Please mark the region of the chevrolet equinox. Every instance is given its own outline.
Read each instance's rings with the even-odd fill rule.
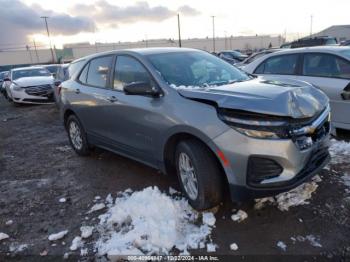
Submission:
[[[85,57],[82,61],[82,68],[60,86],[61,115],[68,134],[70,143],[78,155],[87,155],[93,146],[103,148],[139,161],[169,174],[177,174],[181,188],[191,205],[198,210],[207,209],[220,203],[227,187],[232,200],[239,200],[269,196],[292,189],[317,173],[329,160],[330,109],[328,99],[322,92],[305,82],[289,80],[273,81],[247,74],[237,69],[221,59],[203,51],[181,48],[148,48],[101,53]]]

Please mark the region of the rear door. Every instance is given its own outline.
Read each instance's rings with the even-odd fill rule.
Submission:
[[[275,79],[276,78],[280,79],[281,78],[286,78],[295,79],[298,68],[300,61],[300,54],[287,54],[283,55],[278,55],[270,57],[265,60],[259,65],[256,68],[252,74],[263,75],[267,78]]]
[[[301,68],[301,76],[297,76],[301,80],[306,81],[314,85],[320,89],[329,97],[332,113],[332,121],[339,127],[344,124],[350,124],[350,119],[349,115],[350,111],[350,103],[349,96],[343,94],[350,93],[345,90],[350,91],[350,62],[343,58],[332,54],[324,53],[307,53],[303,55],[303,62]]]
[[[113,103],[110,100],[108,89],[110,85],[110,78],[112,65],[114,58],[112,54],[91,59],[85,66],[81,72],[71,92],[70,97],[71,103],[77,113],[80,120],[81,120],[90,140],[98,141],[102,140],[108,136],[109,123],[106,117],[108,110],[110,110]]]

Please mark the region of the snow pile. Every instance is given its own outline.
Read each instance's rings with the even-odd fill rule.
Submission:
[[[9,247],[9,251],[13,253],[19,253],[27,249],[28,247],[28,245],[26,244],[21,244],[11,243],[11,245]]]
[[[101,235],[95,246],[99,255],[103,255],[107,254],[109,258],[115,256],[153,254],[169,254],[175,248],[184,254],[188,253],[187,249],[196,249],[205,247],[206,240],[210,235],[215,222],[215,217],[209,213],[204,213],[202,224],[197,212],[193,210],[185,199],[179,197],[174,199],[163,193],[156,187],[148,187],[141,191],[135,192],[124,192],[118,197],[105,214],[99,216],[100,222],[97,229]],[[208,249],[212,250],[214,248],[209,245]]]
[[[51,241],[53,241],[61,239],[68,233],[68,230],[66,230],[53,234],[49,235],[48,239]]]
[[[236,213],[231,216],[231,219],[236,222],[240,222],[244,220],[248,217],[248,215],[245,211],[241,210],[238,210]]]
[[[287,192],[279,194],[273,197],[262,198],[260,199],[255,199],[256,203],[255,205],[255,209],[260,209],[264,207],[268,203],[276,205],[282,211],[288,211],[290,207],[302,205],[309,204],[308,200],[312,197],[312,193],[315,192],[318,186],[317,183],[322,181],[320,177],[316,175],[311,182],[305,183]]]
[[[334,140],[336,139],[332,139],[331,141],[331,145],[329,149],[331,156],[331,164],[349,163],[350,148],[350,144],[349,142]]]
[[[9,238],[9,235],[5,233],[0,232],[0,241],[5,239]]]
[[[217,251],[216,250],[216,245],[212,243],[208,243],[207,246],[207,251],[208,253],[213,252]]]

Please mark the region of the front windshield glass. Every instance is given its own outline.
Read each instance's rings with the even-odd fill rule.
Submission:
[[[53,74],[57,72],[59,66],[55,65],[51,65],[53,66],[45,66],[45,67],[49,72]]]
[[[201,87],[217,85],[222,85],[240,81],[244,81],[250,79],[248,75],[219,58],[204,52],[195,51],[191,52],[176,52],[148,55],[149,60],[169,85],[182,86],[197,86]]]
[[[340,52],[341,54],[350,60],[350,48],[347,48],[347,49]]]
[[[50,72],[47,70],[43,68],[38,68],[34,69],[18,70],[12,72],[12,79],[14,80],[25,77],[29,77],[44,76],[51,76]]]

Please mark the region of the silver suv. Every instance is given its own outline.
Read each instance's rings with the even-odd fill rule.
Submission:
[[[307,83],[288,80],[285,82],[271,81],[247,75],[224,61],[206,52],[190,49],[166,48],[140,49],[101,53],[84,58],[85,65],[67,81],[62,83],[61,96],[61,114],[71,145],[79,155],[87,155],[92,146],[100,147],[131,158],[156,168],[168,174],[177,174],[182,189],[192,206],[199,210],[216,206],[222,199],[225,188],[229,188],[231,199],[235,200],[272,195],[291,189],[317,173],[329,161],[328,142],[330,127],[328,98],[320,91]]]

